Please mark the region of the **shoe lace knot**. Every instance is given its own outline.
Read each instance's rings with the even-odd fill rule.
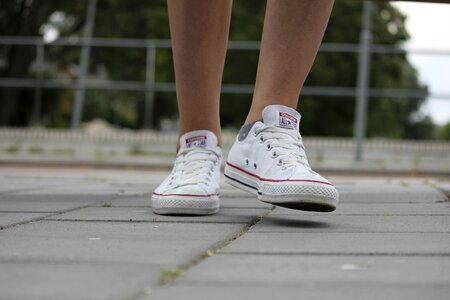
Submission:
[[[178,153],[175,161],[173,174],[170,180],[169,184],[174,188],[189,185],[193,185],[201,183],[208,184],[213,173],[215,165],[220,161],[220,153],[214,149],[193,147],[184,149]]]

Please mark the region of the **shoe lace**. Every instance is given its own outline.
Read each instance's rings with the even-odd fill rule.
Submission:
[[[272,150],[272,158],[278,158],[277,164],[286,168],[291,166],[295,166],[299,164],[303,165],[307,169],[312,171],[306,156],[305,150],[300,133],[296,130],[281,128],[273,126],[255,128],[255,135],[259,137],[259,141],[262,142],[269,140],[271,141],[266,145],[266,150]]]
[[[219,153],[213,149],[203,148],[195,148],[187,148],[178,153],[174,166],[174,171],[169,184],[173,187],[178,187],[202,183],[207,185],[213,173],[214,167],[220,159],[220,153]]]

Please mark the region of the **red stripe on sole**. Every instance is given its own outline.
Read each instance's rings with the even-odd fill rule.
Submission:
[[[232,164],[227,161],[226,164],[238,170],[256,178],[262,181],[275,182],[311,182],[324,184],[333,186],[332,184],[327,182],[315,180],[299,179],[283,179],[279,180],[273,179],[264,178],[252,173],[242,169],[242,168],[239,167]]]

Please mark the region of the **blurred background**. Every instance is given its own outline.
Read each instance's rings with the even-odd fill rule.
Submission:
[[[5,163],[65,163],[136,166],[170,166],[173,157],[178,119],[166,2],[162,0],[143,1],[135,0],[85,0],[81,1],[55,0],[7,0],[0,3],[0,162]],[[436,3],[337,0],[322,46],[300,96],[299,109],[302,115],[302,130],[313,164],[316,168],[329,170],[396,171],[414,173],[427,172],[450,173],[450,89],[449,85],[450,51],[450,5]],[[221,112],[225,148],[231,144],[249,109],[258,59],[258,52],[266,1],[254,0],[234,0],[229,46],[223,80]]]

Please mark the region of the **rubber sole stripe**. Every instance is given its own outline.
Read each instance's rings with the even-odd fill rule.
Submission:
[[[262,193],[256,188],[255,187],[245,183],[241,181],[231,177],[225,174],[224,175],[224,176],[231,180],[232,180],[238,183],[248,187],[256,190],[259,195],[262,195]]]

